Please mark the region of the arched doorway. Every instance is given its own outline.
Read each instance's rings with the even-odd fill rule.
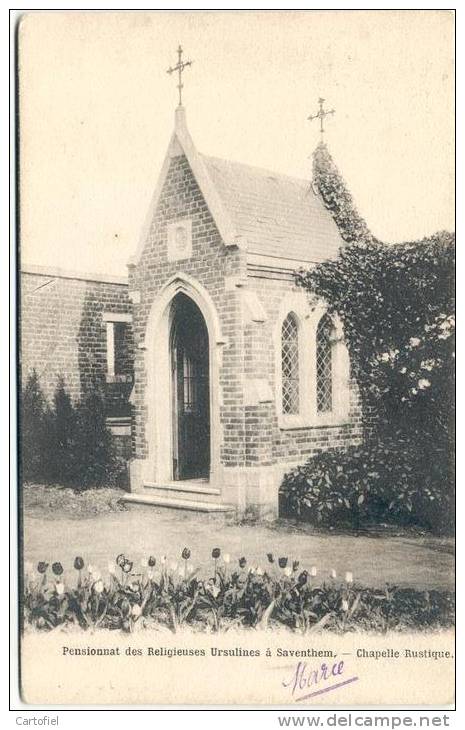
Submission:
[[[170,312],[170,339],[171,407],[172,450],[172,479],[177,480],[208,478],[210,473],[210,425],[209,338],[206,323],[201,311],[192,299],[183,293],[178,293],[172,300]]]

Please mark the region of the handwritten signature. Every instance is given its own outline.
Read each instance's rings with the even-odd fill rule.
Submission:
[[[322,663],[318,669],[309,668],[306,662],[299,662],[293,670],[289,680],[282,680],[282,686],[291,689],[291,693],[294,700],[298,702],[332,691],[358,680],[357,675],[345,679],[345,665],[343,659],[330,665]],[[311,692],[307,692],[310,688]]]

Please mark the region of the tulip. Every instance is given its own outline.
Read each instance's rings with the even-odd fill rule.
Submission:
[[[307,582],[308,576],[308,572],[305,570],[299,574],[297,581],[298,583],[298,585],[302,587]]]
[[[293,572],[296,572],[300,564],[298,560],[294,560],[293,563],[292,568]]]
[[[284,574],[288,577],[290,577],[292,574],[292,570],[289,566],[284,569]]]
[[[94,584],[93,586],[94,590],[97,594],[101,594],[102,593],[104,589],[104,585],[102,580],[100,579],[98,579]]]
[[[212,551],[212,558],[216,560],[220,557],[221,553],[221,550],[218,548],[214,548]]]
[[[351,571],[347,571],[345,574],[345,581],[348,583],[353,583],[353,574]]]
[[[229,553],[225,553],[224,555],[223,553],[223,560],[225,564],[229,564],[230,562],[230,555]]]
[[[288,558],[286,557],[280,557],[278,560],[279,567],[283,569],[286,568],[288,560]]]
[[[191,555],[191,550],[190,552],[189,548],[185,547],[182,552],[181,556],[184,560],[188,560],[189,559]]]
[[[349,605],[347,600],[346,599],[342,599],[341,603],[341,607],[342,611],[347,612],[349,609]]]
[[[149,567],[155,567],[156,563],[156,559],[154,556],[150,556],[148,560],[148,563]]]
[[[330,574],[332,579],[336,579],[337,575],[336,571],[335,569],[331,569],[331,573]]]
[[[247,561],[245,557],[241,557],[238,562],[239,563],[239,567],[243,569],[246,565]]]
[[[311,577],[316,577],[317,573],[317,569],[316,566],[312,566],[310,572]]]
[[[262,571],[261,567],[257,567],[256,572],[257,575],[262,576],[263,574],[263,569]]]
[[[272,553],[267,553],[267,558],[270,564],[274,562],[274,557]]]
[[[59,562],[54,562],[52,565],[52,570],[54,574],[58,576],[62,574],[63,572],[63,567],[61,563]]]
[[[55,588],[57,595],[63,595],[65,588],[64,583],[62,582],[57,582],[55,586]]]
[[[81,570],[84,568],[84,561],[82,557],[78,556],[77,556],[74,561],[74,567],[75,569],[80,571]]]
[[[37,566],[37,571],[41,574],[45,574],[48,567],[48,563],[44,562],[45,561],[40,561]]]
[[[119,554],[116,559],[116,561],[115,561],[118,566],[122,568],[123,565],[126,560],[124,554]]]
[[[133,563],[130,561],[126,559],[125,560],[121,567],[124,573],[130,573],[133,567]]]

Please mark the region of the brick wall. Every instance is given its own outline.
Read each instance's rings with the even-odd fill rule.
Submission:
[[[357,384],[351,380],[350,385],[350,406],[347,422],[341,425],[321,426],[323,427],[279,428],[277,406],[275,400],[246,408],[247,464],[302,463],[318,451],[360,443],[363,435],[362,416]],[[249,272],[248,287],[256,293],[267,314],[266,322],[249,324],[246,331],[246,371],[251,377],[264,378],[269,382],[274,397],[276,387],[276,360],[280,361],[280,350],[276,359],[274,334],[282,304],[291,295],[302,292],[295,285],[291,276],[276,276],[254,270]],[[305,373],[300,373],[300,377],[305,377]]]
[[[141,259],[130,273],[130,290],[140,291],[140,303],[134,308],[134,333],[136,345],[134,406],[135,412],[133,445],[136,458],[143,459],[148,455],[146,424],[145,396],[146,380],[144,353],[137,348],[137,343],[144,341],[148,318],[154,299],[168,279],[180,271],[192,277],[206,288],[214,303],[221,323],[222,331],[228,342],[223,351],[223,363],[220,373],[220,386],[222,397],[220,415],[223,431],[221,450],[221,461],[228,466],[236,466],[245,464],[245,444],[244,439],[242,369],[242,333],[240,304],[236,290],[226,291],[225,278],[231,276],[238,276],[245,273],[245,259],[239,250],[225,248],[217,228],[184,156],[177,156],[172,159]],[[192,222],[192,256],[186,260],[168,261],[167,244],[167,223],[181,218],[190,218]]]
[[[20,282],[20,374],[23,385],[33,368],[37,371],[44,394],[51,401],[59,378],[63,378],[67,390],[75,402],[95,385],[102,387],[106,398],[108,416],[130,416],[129,397],[132,385],[133,336],[131,324],[126,327],[126,341],[123,346],[125,361],[126,382],[107,382],[107,359],[106,324],[102,316],[104,312],[130,314],[132,310],[127,284],[109,280],[105,281],[86,279],[52,271],[35,272],[33,268],[22,272]]]

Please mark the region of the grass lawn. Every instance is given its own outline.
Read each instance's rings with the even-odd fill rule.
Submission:
[[[231,555],[231,562],[244,555],[250,564],[265,566],[267,553],[299,560],[301,568],[317,567],[321,580],[326,579],[333,567],[341,577],[348,570],[353,571],[355,582],[368,586],[381,586],[387,583],[420,589],[431,588],[454,590],[454,544],[452,538],[443,538],[407,531],[380,528],[358,533],[318,530],[308,525],[279,521],[270,524],[238,525],[225,516],[211,515],[131,504],[126,510],[118,511],[117,490],[105,490],[92,498],[90,491],[84,498],[87,508],[79,495],[72,495],[71,491],[29,486],[25,491],[24,526],[24,559],[35,563],[40,560],[62,562],[66,570],[71,570],[75,556],[79,555],[105,573],[108,564],[121,552],[136,561],[151,554],[158,558],[165,555],[171,560],[179,560],[181,551],[186,546],[191,549],[193,565],[211,563],[211,548],[218,547]]]

